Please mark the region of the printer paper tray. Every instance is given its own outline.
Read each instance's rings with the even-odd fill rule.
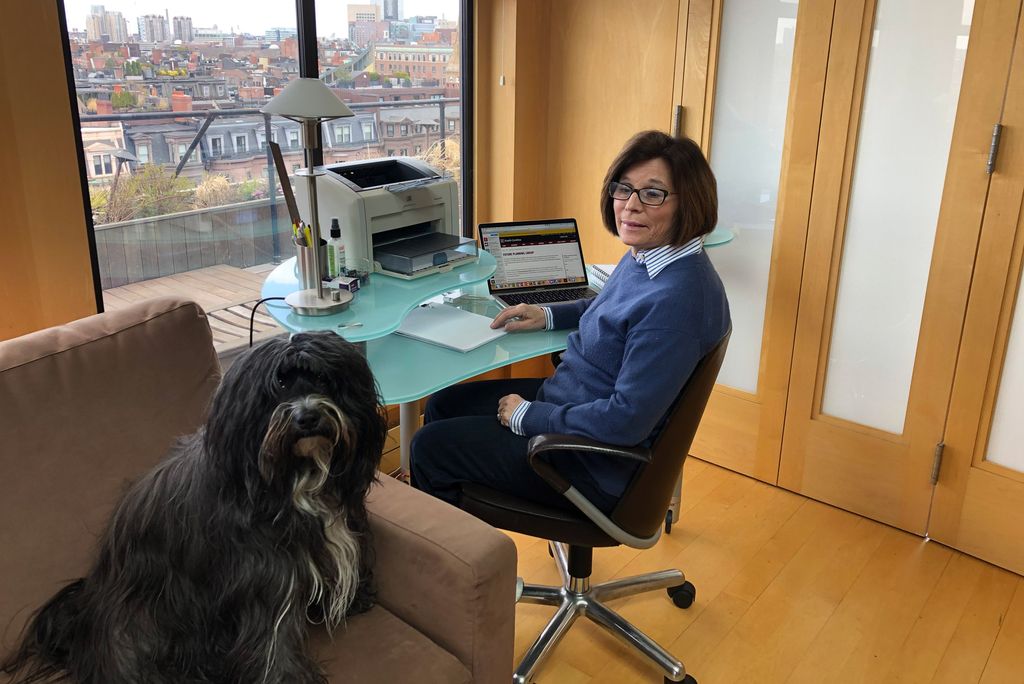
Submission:
[[[415,271],[410,274],[392,271],[382,268],[379,262],[374,262],[375,272],[405,280],[412,280],[434,274],[447,272],[457,267],[467,264],[478,262],[479,258],[476,254],[467,254],[465,258],[443,264],[436,266],[432,266]]]

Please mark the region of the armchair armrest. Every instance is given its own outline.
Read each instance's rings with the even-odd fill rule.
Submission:
[[[380,604],[454,655],[470,669],[474,682],[507,682],[513,669],[515,598],[517,559],[515,546],[508,536],[467,513],[388,477],[383,477],[371,490],[367,503],[375,550],[375,574]]]

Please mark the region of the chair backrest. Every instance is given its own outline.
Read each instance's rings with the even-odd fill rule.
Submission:
[[[221,373],[206,316],[196,304],[179,298],[154,298],[121,310],[100,314],[0,343],[0,578],[0,654],[9,650],[30,613],[69,580],[88,572],[95,542],[126,483],[137,478],[162,459],[176,438],[199,428]]]
[[[719,342],[700,360],[669,410],[667,420],[651,448],[652,459],[638,470],[610,516],[619,527],[636,536],[649,537],[664,523],[666,512],[687,455],[691,446],[723,361],[731,332],[731,327]]]

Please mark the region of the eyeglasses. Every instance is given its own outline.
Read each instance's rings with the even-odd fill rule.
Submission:
[[[676,194],[657,188],[652,187],[640,188],[634,188],[630,185],[613,181],[609,183],[607,189],[608,195],[614,199],[624,201],[628,201],[632,194],[636,193],[641,203],[650,206],[659,206],[663,204],[669,195]]]

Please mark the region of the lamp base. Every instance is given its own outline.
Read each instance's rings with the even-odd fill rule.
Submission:
[[[336,301],[330,296],[318,297],[316,289],[307,289],[291,293],[285,297],[285,301],[298,315],[315,316],[320,316],[338,313],[347,309],[353,298],[353,294],[345,290],[330,290],[340,294],[340,299]]]

